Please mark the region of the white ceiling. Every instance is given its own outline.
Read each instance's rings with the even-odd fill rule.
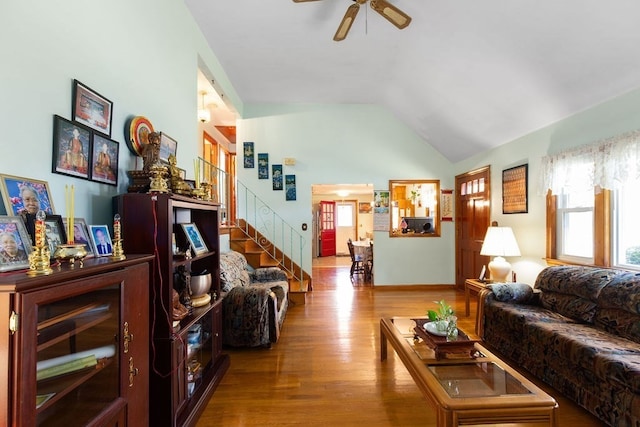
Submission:
[[[640,86],[640,0],[389,0],[413,18],[409,27],[400,31],[367,6],[362,7],[345,42],[334,42],[332,38],[351,0],[327,0],[299,3],[288,0],[184,0],[244,103],[372,103],[384,105],[426,141],[454,162],[509,141]]]

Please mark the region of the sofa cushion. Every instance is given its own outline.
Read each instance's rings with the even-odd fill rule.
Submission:
[[[526,303],[532,299],[533,295],[533,290],[531,286],[523,283],[494,283],[487,286],[493,291],[496,300],[503,302]]]
[[[529,323],[529,337],[533,337],[544,350],[547,363],[552,366],[555,364],[556,359],[566,359],[572,365],[579,366],[584,369],[591,372],[603,382],[615,382],[635,392],[640,394],[640,347],[635,343],[602,330],[586,324],[554,323],[539,323]],[[571,376],[571,372],[565,372],[564,376]]]
[[[640,273],[635,273],[627,272],[618,275],[606,286],[602,290],[597,301],[600,308],[608,308],[621,309],[633,314],[640,315]]]
[[[584,298],[580,298],[574,295],[569,295],[556,292],[547,291],[541,293],[540,298],[541,305],[545,308],[581,322],[590,323],[594,323],[597,305],[595,302]]]
[[[609,269],[578,266],[553,266],[546,268],[539,273],[534,288],[544,291],[550,291],[562,294],[573,295],[596,302],[600,291],[617,275],[621,274],[622,270],[615,270]]]
[[[250,282],[249,274],[246,268],[247,264],[246,258],[241,254],[234,251],[220,253],[220,271],[221,287],[222,291],[227,292],[237,286],[247,286]]]
[[[640,344],[640,315],[632,314],[625,310],[610,308],[606,308],[597,310],[595,321],[596,326],[608,332],[628,339]]]

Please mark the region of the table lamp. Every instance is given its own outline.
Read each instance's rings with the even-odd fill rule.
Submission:
[[[486,256],[493,256],[495,257],[488,265],[491,280],[495,282],[506,282],[509,273],[511,269],[511,265],[506,261],[504,257],[513,256],[521,256],[520,251],[511,227],[499,227],[495,221],[487,230],[480,254]]]

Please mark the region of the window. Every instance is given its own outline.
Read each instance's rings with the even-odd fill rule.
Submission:
[[[543,176],[545,188],[549,189],[547,208],[547,258],[561,260],[565,262],[640,270],[640,224],[636,219],[640,204],[640,131],[635,131],[592,144],[583,146],[544,158],[542,164]]]
[[[613,244],[613,265],[617,267],[632,269],[640,269],[640,223],[637,219],[637,214],[640,210],[640,199],[637,194],[640,194],[640,179],[636,179],[631,185],[627,185],[614,192],[614,198],[612,219],[613,223],[613,234],[612,238]]]
[[[593,249],[594,245],[594,202],[593,191],[587,191],[574,194],[564,194],[558,197],[557,223],[561,226],[557,227],[558,259],[573,262],[587,264],[593,264],[594,253]]]
[[[353,227],[353,204],[337,204],[336,209],[337,207],[337,227]]]

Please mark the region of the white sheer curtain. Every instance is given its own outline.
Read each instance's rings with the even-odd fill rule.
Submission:
[[[617,189],[640,178],[640,131],[634,131],[548,156],[542,158],[541,179],[541,189],[543,193],[551,188],[553,194],[569,193],[589,191],[595,188]]]

